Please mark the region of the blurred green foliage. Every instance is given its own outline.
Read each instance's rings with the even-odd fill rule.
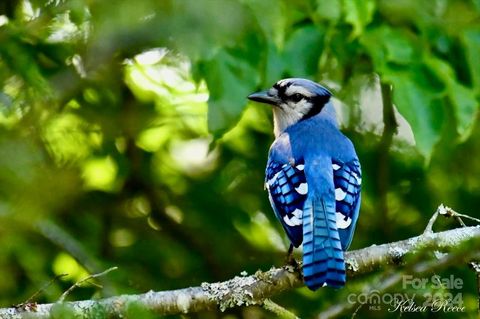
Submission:
[[[283,263],[287,241],[269,206],[263,187],[263,174],[268,148],[273,139],[270,111],[265,107],[247,104],[246,95],[287,76],[306,77],[323,83],[335,92],[345,133],[354,141],[364,169],[363,206],[352,249],[397,240],[419,234],[440,201],[463,213],[475,213],[480,203],[479,119],[480,79],[480,4],[478,0],[387,1],[324,0],[182,0],[103,1],[87,0],[21,0],[0,2],[0,272],[0,300],[3,306],[22,302],[47,282],[61,273],[69,273],[42,292],[37,302],[55,301],[75,280],[115,265],[120,269],[99,280],[104,289],[89,285],[74,291],[69,298],[76,299],[196,286],[205,281],[225,280],[245,270],[249,273]],[[346,296],[370,280],[369,276],[351,281],[343,291],[323,290],[313,293],[304,288],[281,295],[275,300],[305,318],[346,300]],[[476,314],[474,275],[463,264],[444,273],[454,273],[465,281],[463,295],[469,314]],[[380,93],[380,87],[392,87],[399,132],[383,117],[382,105],[393,102]],[[233,317],[272,316],[258,307],[228,311]],[[363,309],[358,314],[381,318],[398,315]],[[226,314],[211,313],[195,315],[202,318],[222,317]],[[455,227],[455,223],[440,221],[440,228]],[[59,317],[69,309],[58,308]]]

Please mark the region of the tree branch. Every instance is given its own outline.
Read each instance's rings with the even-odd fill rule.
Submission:
[[[383,122],[384,126],[382,135],[377,147],[377,160],[376,191],[378,195],[378,199],[376,202],[376,209],[382,216],[379,220],[383,221],[382,227],[380,228],[387,239],[391,232],[389,228],[391,223],[388,222],[390,219],[388,211],[387,198],[387,192],[389,188],[390,181],[391,161],[390,149],[391,149],[393,138],[397,131],[398,124],[395,115],[395,111],[393,103],[392,89],[392,85],[380,81],[380,86],[382,98]]]
[[[118,267],[112,267],[100,273],[90,275],[85,278],[81,279],[81,280],[76,282],[62,294],[58,300],[58,302],[63,302],[68,295],[68,294],[72,292],[75,288],[80,287],[81,284],[90,280],[96,278],[103,276],[112,271],[118,269]]]
[[[463,248],[450,253],[430,260],[410,264],[403,269],[398,271],[387,273],[388,274],[383,273],[377,276],[361,289],[361,293],[368,296],[389,290],[404,280],[406,274],[414,274],[417,276],[434,273],[439,270],[453,264],[459,265],[463,265],[471,258],[479,254],[475,251],[467,251],[471,247]],[[324,319],[345,317],[346,312],[351,312],[352,309],[356,307],[355,312],[365,305],[364,303],[359,303],[358,300],[351,302],[346,301],[342,303],[337,303],[319,314],[317,317]],[[419,253],[417,260],[421,258]]]
[[[123,295],[97,300],[90,300],[61,303],[76,315],[85,318],[95,310],[100,310],[109,317],[119,317],[124,316],[130,305],[135,304],[162,315],[172,314],[189,313],[218,309],[223,310],[237,306],[260,305],[268,298],[287,290],[304,285],[301,276],[292,266],[285,266],[281,268],[273,268],[265,272],[259,271],[251,276],[237,276],[228,281],[216,283],[204,283],[200,286],[168,291],[156,292],[151,291],[143,294],[133,295]],[[428,232],[419,236],[396,242],[373,246],[345,253],[348,276],[352,277],[375,270],[382,265],[399,264],[406,254],[414,254],[427,247],[431,249],[446,249],[453,248],[469,240],[480,239],[480,226],[464,227],[436,233]],[[59,303],[54,304],[39,304],[27,310],[19,308],[6,308],[0,309],[0,319],[13,319],[22,318],[28,311],[28,318],[48,318],[50,313]]]

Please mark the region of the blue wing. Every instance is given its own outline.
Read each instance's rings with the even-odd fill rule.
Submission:
[[[334,180],[336,207],[336,223],[342,245],[342,250],[347,250],[351,242],[355,228],[359,213],[361,194],[361,169],[359,161],[356,159],[346,163],[333,159],[332,164]]]
[[[303,160],[293,165],[271,161],[267,164],[266,175],[266,187],[268,191],[271,205],[277,217],[282,224],[292,244],[297,247],[302,243],[303,233],[302,226],[303,208],[305,200],[307,196],[308,189],[305,175],[303,171],[304,167]]]
[[[266,187],[269,193],[269,197],[271,205],[276,215],[294,246],[297,247],[303,242],[303,235],[302,222],[304,206],[308,191],[308,187],[304,171],[304,164],[303,160],[299,160],[293,165],[289,163],[280,163],[272,160],[268,163],[266,171]],[[336,208],[336,222],[343,250],[347,249],[351,242],[359,212],[360,204],[361,178],[361,172],[360,163],[356,159],[347,163],[337,160],[332,160],[332,166],[335,190]]]
[[[316,197],[314,193],[309,196],[303,161],[294,164],[269,161],[266,173],[266,186],[268,190],[271,204],[277,217],[281,222],[292,244],[297,248],[303,241],[303,271],[305,284],[311,289],[315,290],[325,285],[336,287],[342,287],[345,283],[346,278],[343,251],[347,249],[352,239],[359,212],[361,183],[361,172],[359,163],[356,159],[346,163],[338,160],[331,160],[332,175],[335,198],[335,202],[324,197]]]

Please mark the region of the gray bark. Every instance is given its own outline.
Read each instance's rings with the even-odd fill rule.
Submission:
[[[273,268],[267,271],[259,271],[253,275],[237,276],[227,281],[215,283],[203,283],[199,286],[175,290],[157,292],[151,291],[143,294],[131,295],[123,295],[102,299],[46,304],[26,304],[12,308],[6,308],[0,309],[0,318],[5,319],[30,318],[48,318],[52,312],[67,310],[79,318],[90,318],[91,314],[100,311],[108,317],[123,317],[129,306],[136,305],[162,315],[188,313],[219,309],[224,310],[232,307],[254,305],[261,305],[263,301],[281,292],[295,288],[303,285],[301,273],[292,266],[285,266],[281,268]],[[396,242],[372,246],[345,253],[348,277],[351,278],[363,273],[371,272],[383,265],[400,264],[405,254],[414,254],[425,248],[435,250],[446,250],[451,249],[469,240],[480,239],[480,227],[466,227],[435,233],[428,231],[419,236]]]

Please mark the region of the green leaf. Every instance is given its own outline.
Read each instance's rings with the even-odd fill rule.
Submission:
[[[451,65],[444,61],[440,59],[433,56],[427,56],[424,60],[425,66],[427,66],[430,71],[433,72],[433,77],[436,81],[440,81],[447,85],[455,80],[455,73]]]
[[[372,21],[375,10],[375,2],[372,0],[365,0],[361,1],[355,0],[344,0],[345,21],[353,26],[353,30],[351,36],[352,39],[356,38],[363,33],[366,26]]]
[[[476,89],[476,93],[479,94],[480,92],[480,39],[480,30],[469,30],[463,33],[462,39],[465,47],[466,55],[470,73],[471,79],[472,77],[473,85]]]
[[[252,11],[261,29],[264,34],[265,38],[269,39],[279,48],[283,46],[286,26],[287,22],[286,7],[284,2],[273,0],[264,0],[260,1],[252,0],[242,0]]]
[[[433,147],[440,137],[440,125],[443,112],[439,98],[429,92],[417,82],[415,77],[410,75],[415,72],[407,73],[403,72],[388,76],[388,80],[392,82],[394,86],[394,102],[400,112],[409,123],[413,131],[418,149],[426,158],[430,157]]]
[[[441,81],[445,84],[446,92],[453,108],[453,112],[456,118],[457,130],[460,135],[461,140],[465,140],[470,134],[474,124],[478,107],[478,103],[475,97],[475,91],[457,82],[456,79],[455,73],[451,65],[444,61],[431,56],[425,59],[425,64],[433,73],[432,80],[428,82],[433,84],[433,78]]]
[[[476,10],[480,12],[480,0],[473,0],[472,3],[473,1],[473,5],[474,5]]]
[[[272,84],[279,80],[282,76],[285,68],[284,61],[281,53],[273,43],[269,42],[268,45],[267,54],[266,67],[265,82],[267,85]]]
[[[323,49],[323,42],[325,31],[313,25],[308,25],[303,27],[296,29],[286,43],[284,54],[284,61],[286,65],[286,70],[291,76],[300,77],[309,77],[318,72],[318,63],[320,55]]]
[[[331,0],[327,1],[321,0],[317,0],[316,3],[316,9],[315,13],[319,18],[332,21],[336,21],[340,19],[342,11],[341,0]]]
[[[405,65],[411,62],[414,58],[414,49],[411,43],[405,34],[401,32],[391,30],[393,31],[389,34],[387,36],[385,44],[387,55],[387,60],[396,63]]]
[[[214,57],[214,58],[203,65],[203,71],[210,94],[208,105],[208,122],[209,130],[217,135],[232,127],[238,120],[242,112],[247,101],[246,97],[251,93],[253,93],[259,82],[259,77],[256,68],[239,56],[239,52],[235,52],[224,50],[220,50]]]
[[[449,96],[453,106],[454,106],[454,113],[456,117],[457,123],[457,130],[460,135],[461,140],[464,140],[469,137],[477,117],[478,107],[478,103],[475,97],[474,91],[456,82],[453,82],[450,87],[449,92]]]
[[[387,26],[384,26],[369,30],[360,38],[360,42],[371,57],[377,71],[382,72],[386,68],[388,63],[391,63],[406,66],[418,59],[419,50],[418,49],[414,39],[405,31],[395,30]]]

